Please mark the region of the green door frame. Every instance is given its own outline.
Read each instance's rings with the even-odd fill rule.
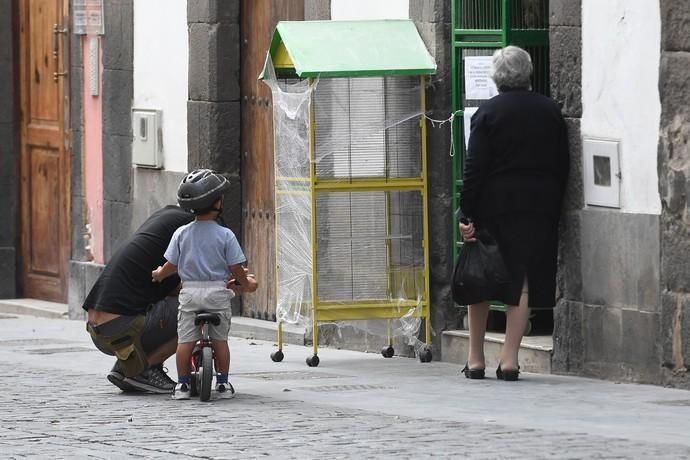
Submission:
[[[468,105],[464,97],[465,88],[463,63],[466,56],[485,56],[493,54],[493,50],[510,45],[520,46],[529,52],[533,60],[534,70],[532,81],[533,90],[548,96],[550,92],[549,81],[549,0],[451,0],[451,101],[453,117],[453,149],[455,153],[452,160],[452,200],[453,210],[457,209],[462,188],[463,162],[465,151],[464,134],[464,107],[478,107],[481,102],[477,100]],[[455,260],[462,245],[457,224],[454,220],[452,235],[453,260]],[[491,305],[493,310],[505,311],[505,306]]]

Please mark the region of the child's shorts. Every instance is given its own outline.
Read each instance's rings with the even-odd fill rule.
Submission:
[[[194,324],[196,313],[202,311],[219,314],[221,320],[219,325],[209,324],[209,337],[214,340],[227,340],[232,316],[230,302],[234,295],[232,290],[227,289],[225,281],[215,281],[211,282],[184,282],[182,289],[179,294],[178,331],[178,343],[184,343],[195,342],[201,338],[201,327]]]

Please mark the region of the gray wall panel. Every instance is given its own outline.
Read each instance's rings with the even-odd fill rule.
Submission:
[[[133,173],[133,194],[136,198],[132,205],[132,215],[131,232],[135,230],[154,212],[162,207],[172,204],[176,204],[176,199],[177,187],[186,173],[157,170],[142,168],[134,168]]]
[[[628,214],[615,211],[587,210],[582,212],[581,225],[581,235],[583,298],[585,304],[623,307],[648,311],[658,311],[659,289],[659,262],[660,258],[659,237],[659,217],[654,215]]]

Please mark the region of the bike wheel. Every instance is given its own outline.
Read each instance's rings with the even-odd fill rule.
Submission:
[[[191,370],[190,375],[191,377],[190,394],[193,398],[199,396],[200,378],[199,372],[201,360],[201,351],[195,348],[192,357]]]
[[[212,352],[212,348],[208,347],[204,347],[202,351],[202,359],[201,366],[199,370],[201,374],[200,397],[200,401],[208,401],[210,398],[212,381],[214,372],[214,366]]]

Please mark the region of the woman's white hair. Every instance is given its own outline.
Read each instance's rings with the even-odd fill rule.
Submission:
[[[498,50],[493,54],[492,67],[490,76],[499,89],[506,88],[510,88],[531,89],[530,79],[533,71],[532,61],[530,55],[522,48],[515,46],[508,46]]]

